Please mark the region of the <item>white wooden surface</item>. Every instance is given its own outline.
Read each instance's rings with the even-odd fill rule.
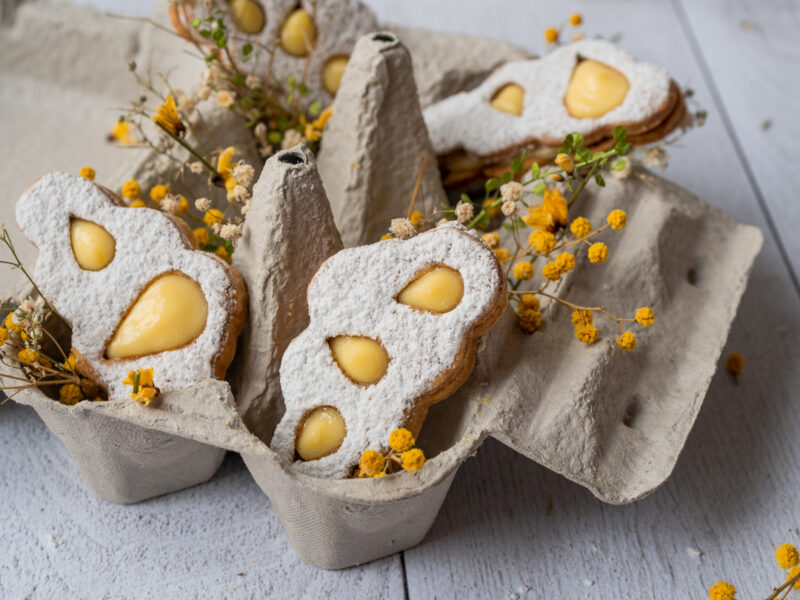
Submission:
[[[800,6],[792,0],[677,0],[669,2],[619,0],[467,2],[463,0],[369,0],[385,21],[494,36],[544,51],[540,31],[578,9],[585,15],[587,33],[609,36],[623,31],[622,44],[640,58],[664,64],[678,81],[692,87],[709,116],[706,126],[689,134],[673,151],[668,176],[743,221],[763,227],[767,239],[730,337],[729,349],[742,352],[749,361],[737,387],[723,370],[715,377],[702,412],[670,481],[648,498],[628,507],[612,507],[598,502],[586,491],[490,440],[462,469],[428,538],[414,550],[365,566],[331,574],[305,565],[293,553],[275,515],[236,457],[229,457],[218,475],[207,485],[130,508],[97,502],[82,484],[65,451],[29,410],[9,404],[0,409],[0,450],[2,454],[0,524],[5,551],[0,554],[0,597],[175,598],[195,597],[453,598],[704,598],[709,585],[722,578],[737,583],[742,599],[765,597],[782,576],[771,555],[782,541],[800,542],[800,375],[799,364],[800,296],[797,285],[800,212],[797,201],[800,178],[791,153],[799,133],[797,115]],[[84,512],[81,520],[62,517]]]

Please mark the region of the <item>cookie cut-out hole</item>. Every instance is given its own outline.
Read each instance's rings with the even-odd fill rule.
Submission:
[[[277,159],[281,162],[289,164],[299,164],[304,162],[304,158],[300,155],[294,152],[289,152],[280,155]]]
[[[252,35],[260,33],[263,29],[266,23],[266,16],[262,5],[256,0],[231,0],[229,10],[232,20],[237,28],[244,33]]]
[[[105,357],[111,359],[129,358],[149,355],[180,348],[190,343],[200,335],[205,328],[208,314],[208,306],[202,289],[196,281],[182,273],[172,272],[159,276],[150,282],[146,288],[134,302],[118,326],[106,348]]]
[[[630,88],[630,84],[627,78],[619,71],[610,66],[591,59],[586,59],[579,62],[573,71],[564,100],[565,105],[569,113],[573,117],[581,119],[590,118],[599,118],[622,104]]]
[[[345,422],[338,410],[331,406],[322,406],[313,409],[306,414],[300,422],[298,426],[295,444],[297,455],[304,461],[316,460],[335,453],[341,445],[346,435],[346,427]]]
[[[400,293],[397,297],[397,301],[419,310],[441,314],[453,310],[461,301],[464,291],[463,279],[458,271],[445,265],[435,265],[417,275]]]
[[[280,44],[284,51],[293,56],[300,57],[306,57],[313,45],[316,35],[316,28],[313,21],[308,13],[301,8],[297,8],[288,16],[281,29],[280,38]]]
[[[344,335],[331,338],[328,342],[333,357],[340,369],[347,377],[356,383],[366,385],[373,384],[379,381],[385,374],[390,358],[380,341],[365,337]]]
[[[688,270],[686,275],[688,283],[694,286],[697,285],[699,277],[698,276],[698,272],[696,268],[693,267]]]
[[[638,416],[640,411],[640,407],[638,398],[634,397],[628,404],[623,415],[622,421],[625,426],[629,428],[633,428]]]
[[[504,86],[496,91],[490,102],[491,107],[499,111],[516,116],[520,116],[523,111],[523,107],[525,92],[521,86],[512,83]]]
[[[70,239],[72,251],[76,261],[83,270],[98,271],[103,269],[111,263],[115,255],[115,240],[105,228],[93,222],[73,217],[70,221]]]
[[[325,64],[322,75],[322,81],[324,89],[334,97],[338,91],[343,74],[349,61],[349,56],[336,56],[329,59]]]
[[[396,41],[395,37],[389,34],[385,33],[379,33],[373,36],[373,41],[377,41],[390,43]]]

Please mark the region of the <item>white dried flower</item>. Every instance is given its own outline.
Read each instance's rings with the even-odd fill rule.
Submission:
[[[204,166],[200,161],[196,161],[189,164],[189,171],[195,174],[200,174],[203,172]]]
[[[235,185],[231,191],[231,200],[236,203],[242,203],[250,197],[248,190],[242,185]]]
[[[644,155],[642,159],[642,164],[649,168],[657,167],[662,169],[668,167],[668,155],[665,149],[659,145],[648,150]]]
[[[395,238],[406,239],[415,235],[416,229],[408,218],[394,218],[390,224],[389,231]]]
[[[234,101],[234,96],[228,90],[222,90],[216,93],[216,100],[219,106],[223,108],[228,108],[233,105]]]
[[[501,206],[501,211],[505,216],[510,217],[516,214],[518,209],[517,201],[509,200],[505,200]]]
[[[245,81],[247,87],[252,88],[257,88],[263,86],[260,78],[254,75],[248,75]]]
[[[171,194],[167,194],[161,201],[159,205],[162,210],[170,214],[177,214],[179,207],[179,197],[175,195]]]
[[[222,224],[218,222],[214,222],[210,226],[212,230],[216,235],[220,235]]]
[[[254,177],[254,168],[243,161],[240,161],[234,168],[232,172],[233,176],[238,183],[246,187],[250,187]]]
[[[447,224],[449,221],[449,220],[445,218],[441,218],[436,224],[437,227],[443,225]]]
[[[203,197],[195,200],[195,205],[196,209],[202,213],[207,212],[211,207],[211,201],[207,198]]]
[[[244,203],[241,208],[240,211],[243,216],[247,215],[251,207],[251,199],[247,199]]]
[[[209,87],[213,87],[217,82],[219,78],[219,71],[216,66],[212,65],[203,72],[201,77],[202,81],[205,85]]]
[[[203,86],[198,92],[198,98],[201,100],[205,100],[210,97],[211,92],[211,88],[207,86]]]
[[[269,144],[265,144],[259,148],[259,152],[262,157],[265,158],[272,156],[273,152],[272,148]]]
[[[455,215],[459,223],[466,223],[472,220],[474,213],[474,209],[471,203],[466,203],[459,201],[455,209]]]
[[[265,143],[266,141],[266,137],[268,132],[266,124],[262,122],[256,124],[254,131],[254,135],[260,142]]]
[[[620,179],[625,179],[632,173],[632,165],[631,160],[624,158],[616,158],[611,164],[611,173],[613,178]]]
[[[500,186],[500,196],[506,201],[516,202],[522,197],[524,189],[521,183],[514,181],[512,181]]]
[[[242,230],[241,226],[231,223],[226,223],[221,227],[219,235],[224,239],[231,241],[237,240],[242,234]]]
[[[188,115],[193,111],[195,104],[195,100],[193,96],[189,94],[183,93],[178,97],[177,104],[178,109],[183,113]]]
[[[305,139],[302,134],[298,131],[294,129],[290,129],[285,131],[283,139],[281,143],[281,148],[285,150],[286,149],[292,148],[297,145],[303,143]]]

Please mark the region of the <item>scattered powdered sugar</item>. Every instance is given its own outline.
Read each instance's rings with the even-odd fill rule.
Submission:
[[[444,154],[461,148],[480,156],[495,154],[535,139],[561,139],[571,132],[578,132],[585,135],[599,128],[617,123],[642,121],[652,116],[669,97],[671,81],[668,72],[659,66],[637,61],[629,54],[611,43],[603,40],[583,40],[560,48],[541,59],[508,63],[494,72],[478,88],[451,96],[427,108],[424,117],[436,154]],[[597,119],[576,119],[568,113],[564,101],[568,85],[579,57],[596,60],[611,66],[624,74],[631,86],[622,104]],[[525,90],[522,115],[516,116],[491,108],[490,101],[498,90],[509,83],[516,83]]]
[[[293,462],[297,470],[311,475],[332,478],[346,477],[364,450],[385,448],[391,431],[403,424],[416,399],[430,392],[438,376],[452,368],[467,335],[479,319],[489,312],[504,281],[493,253],[484,242],[466,234],[466,228],[453,224],[448,224],[407,240],[393,239],[341,251],[323,263],[310,285],[308,293],[310,324],[288,347],[282,359],[280,377],[286,412],[275,433],[271,446],[287,462],[293,461],[296,430],[304,415],[315,407],[326,405],[337,407],[345,422],[348,435],[335,453],[317,460]],[[396,301],[396,297],[422,270],[437,264],[444,264],[460,272],[464,285],[463,298],[457,307],[444,314],[421,312]],[[380,340],[391,359],[386,372],[380,382],[367,386],[356,385],[342,373],[332,356],[327,340],[339,335],[358,335]]]
[[[170,217],[156,210],[116,205],[102,189],[84,178],[64,173],[50,173],[37,180],[21,197],[16,206],[17,221],[27,236],[40,250],[34,277],[42,292],[72,327],[72,344],[94,368],[101,383],[108,387],[110,398],[127,396],[121,382],[128,369],[153,367],[156,385],[163,391],[185,387],[207,377],[214,377],[212,363],[224,341],[230,313],[234,307],[234,290],[229,278],[226,264],[214,255],[191,249]],[[162,273],[178,271],[193,279],[201,286],[208,305],[208,315],[205,329],[193,342],[179,349],[133,359],[108,360],[103,358],[105,347],[128,309],[152,280]],[[70,218],[86,219],[105,228],[116,241],[115,255],[111,263],[100,271],[82,270],[75,260],[70,241]]]

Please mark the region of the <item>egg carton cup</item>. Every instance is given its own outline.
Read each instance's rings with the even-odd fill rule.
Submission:
[[[459,467],[490,436],[585,487],[602,500],[620,505],[650,494],[669,477],[703,401],[763,238],[759,229],[739,223],[690,193],[638,167],[626,180],[608,179],[606,189],[588,188],[576,210],[599,225],[613,208],[628,212],[627,228],[602,234],[611,251],[604,265],[591,265],[579,252],[576,269],[561,280],[556,292],[578,303],[595,305],[598,301],[618,314],[631,314],[639,306],[653,306],[657,325],[639,333],[639,347],[629,354],[615,345],[613,328],[602,327],[600,340],[587,346],[575,339],[569,313],[557,303],[543,304],[543,329],[532,335],[522,332],[511,309],[479,343],[476,366],[468,381],[451,397],[432,407],[417,441],[430,460],[416,473],[401,472],[380,479],[324,480],[297,473],[269,448],[270,436],[283,411],[276,369],[282,351],[308,320],[302,291],[324,258],[342,246],[324,188],[341,186],[335,177],[352,177],[348,171],[321,178],[312,154],[300,147],[280,152],[267,161],[254,191],[251,210],[234,261],[248,284],[250,320],[227,381],[206,380],[183,390],[165,392],[157,405],[145,408],[125,398],[66,407],[34,388],[18,394],[14,400],[33,406],[69,449],[89,485],[101,496],[117,502],[133,502],[203,481],[213,474],[225,449],[240,453],[254,478],[269,499],[299,555],[317,566],[334,569],[367,562],[420,543],[434,520]],[[382,104],[340,102],[336,104],[333,119],[349,120],[359,113],[363,129],[361,141],[340,150],[367,160],[358,166],[372,176],[351,180],[352,193],[361,194],[385,164],[362,149],[376,128],[390,128],[397,136],[384,135],[387,144],[403,139],[404,117],[381,110]],[[395,84],[409,79],[377,76],[389,63],[411,69],[407,62],[379,59],[391,49],[371,42],[364,44],[364,64],[374,65],[358,77],[345,74],[341,98],[354,98],[345,89],[373,81],[385,97],[412,92]],[[395,158],[390,168],[417,174],[420,157],[400,144],[384,150]],[[386,204],[407,209],[408,197],[387,191]],[[397,49],[398,41],[383,41]]]

